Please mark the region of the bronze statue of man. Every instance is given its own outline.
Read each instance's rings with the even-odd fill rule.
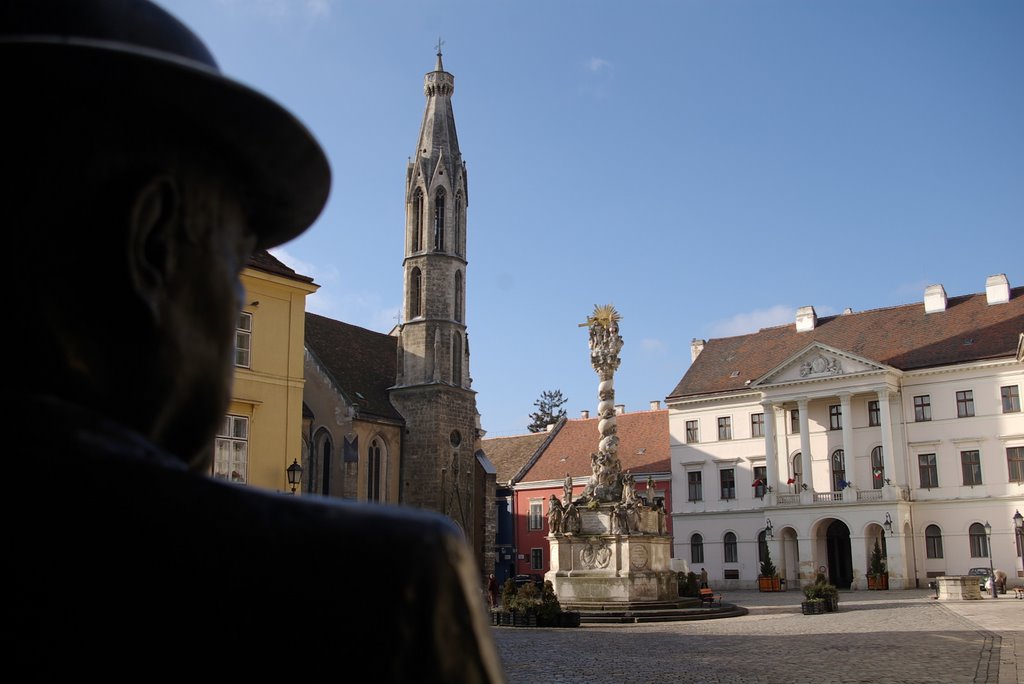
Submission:
[[[343,680],[357,667],[384,682],[502,682],[503,672],[486,621],[477,570],[463,536],[447,517],[412,509],[279,494],[215,480],[208,475],[213,438],[231,397],[235,324],[243,297],[239,276],[254,249],[280,245],[308,229],[327,203],[330,169],[319,143],[293,115],[260,93],[224,76],[199,37],[149,0],[6,0],[0,6],[0,76],[5,100],[0,167],[9,361],[2,411],[9,470],[5,555],[9,592],[5,609],[17,671],[30,682],[96,678],[111,681],[193,678]]]

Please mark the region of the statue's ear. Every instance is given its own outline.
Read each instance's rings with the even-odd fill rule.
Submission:
[[[128,261],[131,280],[136,293],[157,322],[162,316],[162,305],[166,285],[173,271],[177,252],[176,234],[180,218],[181,198],[178,186],[174,179],[165,174],[152,179],[139,190],[133,203],[130,217]]]

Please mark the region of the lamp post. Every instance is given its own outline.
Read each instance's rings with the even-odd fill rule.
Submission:
[[[765,532],[767,538],[773,538],[773,526],[769,517],[766,521]]]
[[[990,564],[990,571],[992,598],[998,598],[992,554],[991,537],[992,526],[987,520],[984,526],[987,539],[987,547]]]
[[[294,495],[297,486],[301,480],[302,467],[297,463],[297,459],[293,459],[293,463],[286,470],[288,483],[291,487],[291,494]]]
[[[893,533],[893,522],[889,513],[886,512],[885,520],[883,526],[887,534],[891,536]]]
[[[1015,533],[1016,549],[1018,554],[1022,555],[1022,576],[1024,576],[1024,548],[1024,518],[1018,509],[1013,517]]]

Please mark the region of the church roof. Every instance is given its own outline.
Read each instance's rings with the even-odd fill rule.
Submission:
[[[1013,356],[1017,353],[1024,327],[1024,287],[1011,288],[1009,302],[989,305],[985,292],[949,298],[945,310],[926,313],[923,303],[919,303],[818,318],[814,329],[798,332],[795,324],[766,328],[751,334],[709,340],[667,399],[746,390],[748,385],[815,342],[902,370],[922,369]]]
[[[597,451],[601,435],[598,429],[599,418],[567,419],[540,456],[519,479],[520,482],[537,482],[551,480],[563,480],[567,473],[574,477],[588,477],[592,474],[591,454]],[[670,443],[667,409],[620,414],[616,416],[616,433],[619,438],[618,455],[623,471],[629,470],[635,475],[642,473],[661,473],[670,471]]]
[[[388,398],[388,390],[396,381],[396,367],[397,339],[390,336],[307,312],[305,316],[305,343],[307,348],[330,376],[338,389],[352,405],[357,407],[360,415],[370,415],[388,419],[403,420]]]

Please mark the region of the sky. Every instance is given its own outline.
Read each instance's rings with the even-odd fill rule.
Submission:
[[[453,104],[461,150],[468,170],[466,305],[472,384],[487,437],[524,434],[542,391],[561,390],[569,417],[596,411],[598,377],[590,364],[584,320],[600,304],[617,308],[624,345],[615,379],[615,401],[631,413],[665,401],[690,365],[690,340],[726,337],[793,322],[797,308],[811,304],[820,316],[920,302],[927,285],[942,284],[950,297],[984,291],[987,276],[1003,273],[1014,288],[1024,283],[1024,3],[1019,0],[405,0],[158,0],[204,40],[225,74],[273,98],[297,116],[323,145],[332,168],[332,193],[320,218],[302,235],[271,252],[321,287],[306,300],[308,311],[386,334],[398,323],[402,300],[405,173],[424,113],[423,76],[433,70],[440,39],[445,69],[456,77]]]

